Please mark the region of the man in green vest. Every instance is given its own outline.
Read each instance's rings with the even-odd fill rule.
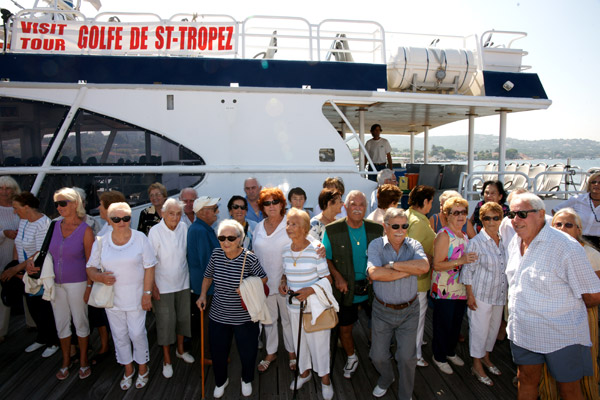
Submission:
[[[327,225],[323,240],[330,273],[334,280],[333,294],[340,305],[339,316],[340,339],[348,358],[344,368],[344,377],[349,379],[358,367],[358,358],[355,352],[352,334],[352,328],[358,317],[358,309],[361,305],[369,315],[370,310],[366,269],[367,265],[367,247],[371,241],[383,235],[383,226],[374,222],[364,219],[367,207],[366,196],[356,189],[347,194],[345,205],[347,212],[347,217]]]

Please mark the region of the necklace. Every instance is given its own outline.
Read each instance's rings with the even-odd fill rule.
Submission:
[[[348,231],[351,238],[355,241],[357,246],[360,246],[360,244],[359,240],[354,237],[354,236],[350,231],[350,230]]]
[[[590,207],[594,215],[595,219],[596,222],[600,222],[600,220],[598,216],[596,215],[594,205],[593,205],[591,196],[589,197]]]
[[[302,249],[298,254],[297,258],[296,256],[295,258],[293,254],[294,252],[292,249],[291,254],[291,258],[292,258],[294,262],[293,265],[296,266],[297,264],[297,262],[300,258],[302,254],[305,249]]]

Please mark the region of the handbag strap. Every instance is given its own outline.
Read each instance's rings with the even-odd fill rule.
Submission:
[[[96,239],[98,249],[99,253],[99,268],[102,273],[105,272],[104,268],[103,268],[101,260],[102,250],[102,236],[97,236]]]
[[[52,221],[44,239],[44,241],[40,250],[38,257],[38,263],[43,263],[44,260],[48,251],[50,243],[53,233],[55,225],[57,221]]]
[[[329,303],[330,307],[333,307],[333,305],[329,298],[328,297],[326,292],[320,285],[315,283],[316,286],[319,287],[325,296],[327,300]]]
[[[240,287],[243,279],[245,264],[247,255],[247,251],[244,250],[244,257],[242,267],[240,278]]]

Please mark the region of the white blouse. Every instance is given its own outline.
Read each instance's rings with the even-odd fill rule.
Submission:
[[[267,235],[264,226],[265,220],[261,221],[256,227],[254,231],[254,235],[252,245],[254,252],[258,258],[261,266],[268,276],[268,280],[267,284],[271,294],[277,294],[283,271],[283,253],[291,245],[291,240],[286,233],[287,217],[284,216],[281,222],[271,234]]]
[[[180,221],[174,230],[169,229],[163,219],[161,222],[151,228],[148,237],[154,249],[158,262],[155,268],[155,281],[160,293],[171,293],[178,292],[185,289],[189,289],[190,285],[189,271],[186,254],[187,244],[187,235],[188,227],[185,222]],[[181,220],[188,217],[184,215]]]

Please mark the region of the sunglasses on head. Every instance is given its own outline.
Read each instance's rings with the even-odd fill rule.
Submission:
[[[554,227],[559,229],[563,227],[563,226],[568,229],[570,229],[574,227],[575,226],[574,224],[569,222],[565,223],[564,224],[560,222],[556,222],[555,224],[554,222]]]
[[[244,205],[243,205],[234,204],[230,207],[234,210],[240,209],[243,210],[247,210],[247,207]]]
[[[409,225],[410,224],[407,223],[403,224],[386,224],[390,227],[395,230],[397,230],[401,228],[405,230],[408,229]]]
[[[61,207],[66,207],[69,202],[69,200],[58,200],[60,201],[55,201],[54,204],[56,208]]]
[[[449,212],[449,215],[457,216],[464,215],[464,216],[468,215],[468,210],[464,210],[458,211],[459,210],[455,211]]]
[[[271,201],[264,201],[263,204],[265,206],[276,205],[280,203],[280,201],[279,199],[275,199]]]
[[[110,218],[115,224],[121,222],[121,221],[125,222],[129,222],[131,220],[131,216],[129,215],[125,215],[127,216],[119,217],[112,217]]]
[[[218,240],[221,242],[225,242],[223,241],[228,240],[230,242],[234,242],[237,238],[238,240],[238,236],[227,236],[221,235],[223,236],[218,236]]]
[[[491,220],[496,221],[500,221],[501,219],[501,217],[497,216],[492,216],[494,217],[488,216],[484,216],[482,219],[482,221],[486,221],[486,222]]]
[[[514,219],[516,215],[517,216],[522,219],[526,219],[527,218],[529,213],[538,211],[540,210],[531,209],[533,210],[514,211],[510,211],[506,214],[509,219]]]

